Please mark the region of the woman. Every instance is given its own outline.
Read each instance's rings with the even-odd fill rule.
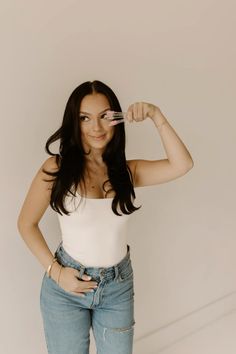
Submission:
[[[90,339],[89,333],[92,328],[98,352],[102,354],[131,354],[133,349],[134,321],[134,295],[133,272],[130,255],[130,247],[127,243],[127,223],[131,214],[140,208],[133,205],[135,197],[134,188],[167,182],[183,175],[193,167],[193,161],[185,146],[158,107],[150,103],[138,102],[130,105],[122,121],[113,118],[112,112],[122,112],[118,99],[112,90],[101,81],[83,82],[72,92],[65,109],[62,125],[46,142],[46,151],[52,156],[45,160],[33,180],[18,218],[18,229],[26,244],[45,269],[40,294],[40,304],[48,352],[52,354],[88,354]],[[125,122],[140,122],[147,118],[151,119],[161,137],[167,155],[166,159],[150,161],[146,160],[126,160],[125,151]],[[38,225],[49,204],[58,215],[62,236],[62,240],[53,256],[47,245]],[[52,154],[48,146],[60,138],[60,154]],[[48,180],[48,175],[54,177]],[[109,120],[112,115],[113,123]]]

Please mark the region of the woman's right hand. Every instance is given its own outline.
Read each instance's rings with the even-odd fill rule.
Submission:
[[[59,266],[54,268],[54,272],[53,273],[53,268],[52,266],[51,274],[52,278],[57,282],[58,277],[60,269],[60,267],[61,271],[58,285],[64,289],[65,291],[73,293],[79,296],[85,296],[83,292],[90,292],[97,288],[97,282],[95,281],[90,281],[90,279],[88,275],[84,274],[83,273],[82,280],[78,279],[79,275],[79,271],[74,268],[70,267],[63,267],[61,268],[60,265]]]

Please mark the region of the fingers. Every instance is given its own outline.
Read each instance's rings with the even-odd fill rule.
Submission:
[[[64,290],[72,294],[73,294],[84,297],[85,295],[84,293],[90,292],[94,292],[98,285],[96,281],[91,281],[91,276],[87,275],[88,274],[83,274],[81,278],[79,277],[80,273],[78,270],[73,269],[73,272],[70,267],[67,268],[69,268],[68,272],[71,273],[73,273],[74,278],[78,279],[76,280],[78,281],[72,280],[72,286],[73,290],[69,290],[66,288],[71,286],[67,286],[64,283],[64,287],[61,283],[60,285]],[[69,282],[68,279],[63,279],[66,280],[65,283]]]
[[[127,120],[131,123],[134,121],[139,121],[142,116],[142,103],[140,102],[138,102],[133,104],[128,108],[126,118],[127,116]]]
[[[83,280],[87,280],[86,281],[91,279],[91,276],[86,275],[88,274],[83,274],[82,277]]]
[[[79,292],[78,291],[74,291],[72,292],[76,294],[76,295],[84,297],[86,295],[83,293],[94,292],[96,290],[97,286],[96,287],[91,289],[92,288],[86,288],[81,291],[81,288]]]
[[[133,104],[133,119],[136,121],[142,121],[143,119],[143,102],[137,102]]]
[[[88,274],[83,274],[81,279],[79,276],[79,274],[80,274],[78,270],[76,273],[76,278],[81,281],[85,281],[89,283],[90,283],[91,287],[93,285],[97,285],[97,282],[95,281],[89,281],[91,280],[91,276],[86,275]]]
[[[155,106],[145,102],[139,101],[141,102],[136,102],[130,105],[127,110],[126,112],[118,112],[112,111],[110,112],[111,116],[111,117],[115,118],[108,124],[111,126],[116,125],[120,123],[124,123],[126,120],[130,123],[135,122],[133,121],[139,122],[143,121],[149,115],[150,107],[155,107]],[[114,112],[114,117],[113,115]],[[123,117],[124,119],[121,118]]]
[[[92,280],[93,281],[90,281],[91,277],[89,277],[89,279],[87,275],[83,275],[82,278],[79,278],[77,277],[78,280],[83,282],[83,284],[85,280],[86,282],[86,283],[90,285],[90,287],[98,285],[97,284],[97,282]]]
[[[97,282],[92,280],[93,281],[88,280],[92,277],[85,274],[83,274],[82,279],[82,280],[76,276],[78,280],[80,283],[80,288],[83,287],[83,291],[90,291],[90,290],[98,287],[98,283]]]
[[[127,111],[126,115],[126,119],[127,119],[129,123],[133,122],[133,116],[132,111]]]
[[[85,292],[94,292],[98,286],[98,284],[96,281],[90,280],[91,278],[92,277],[86,274],[83,274],[81,278],[79,276],[80,272],[78,270],[76,273],[76,278],[78,279],[79,285],[78,287],[78,291],[75,290],[74,293],[80,296],[86,296],[82,293]]]
[[[150,107],[154,106],[148,103],[144,102],[140,101],[142,102],[136,102],[130,105],[127,110],[126,116],[129,122],[134,122],[132,121],[140,122],[144,120],[148,115],[149,110],[150,112]]]
[[[81,289],[81,286],[80,288],[77,292],[77,290],[71,291],[70,292],[79,296],[85,297],[84,296],[86,295],[83,293],[94,292],[98,286],[97,285],[95,286]]]

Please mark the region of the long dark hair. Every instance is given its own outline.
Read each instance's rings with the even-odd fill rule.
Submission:
[[[75,198],[75,194],[70,189],[73,185],[76,191],[81,179],[84,183],[85,162],[86,163],[84,156],[86,153],[83,148],[81,140],[81,132],[79,120],[79,112],[82,99],[87,95],[95,93],[100,93],[105,95],[109,102],[111,110],[118,111],[122,111],[118,100],[114,92],[107,85],[100,81],[96,80],[92,82],[88,81],[83,83],[74,89],[67,102],[65,109],[61,127],[51,136],[47,140],[45,147],[46,152],[52,156],[56,156],[56,162],[59,169],[55,172],[43,170],[48,175],[56,177],[48,181],[53,181],[50,203],[51,208],[62,215],[61,211],[66,215],[71,214],[64,207],[64,199],[69,191]],[[105,192],[104,185],[109,181],[113,189],[116,193],[112,201],[112,209],[115,214],[121,216],[117,210],[118,203],[123,214],[131,214],[142,206],[136,207],[132,203],[131,198],[135,199],[136,197],[133,186],[133,178],[129,167],[126,162],[125,149],[125,133],[124,124],[116,124],[113,137],[108,143],[102,155],[103,160],[107,166],[108,174],[109,179],[103,183],[103,188]],[[60,138],[59,154],[52,153],[48,146]]]

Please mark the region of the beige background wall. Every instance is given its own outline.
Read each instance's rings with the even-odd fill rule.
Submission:
[[[164,352],[179,340],[236,308],[235,290],[236,286],[235,191],[235,58],[235,2],[206,0],[152,1],[32,1],[1,0],[1,88],[1,194],[2,198],[1,209],[1,351],[5,353],[47,354],[39,306],[39,295],[43,269],[26,247],[16,228],[16,219],[29,186],[38,168],[48,156],[44,151],[45,140],[59,127],[67,99],[74,88],[84,81],[98,79],[110,85],[119,98],[123,110],[136,101],[142,100],[159,106],[190,151],[195,164],[193,169],[184,176],[169,183],[136,189],[137,201],[144,205],[131,219],[129,240],[135,276],[135,354]],[[160,159],[166,157],[158,132],[150,120],[137,124],[127,125],[127,158]],[[52,251],[56,248],[60,240],[60,232],[56,214],[48,208],[41,222],[41,229]],[[95,348],[92,337],[92,354]]]

